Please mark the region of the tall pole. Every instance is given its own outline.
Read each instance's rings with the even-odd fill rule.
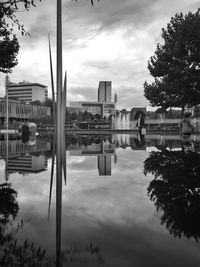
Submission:
[[[6,129],[8,133],[8,129],[9,117],[8,102],[8,85],[9,81],[8,74],[6,74],[5,81],[6,96]]]
[[[53,71],[52,60],[51,49],[50,34],[49,37],[49,49],[50,65],[51,81],[52,96],[53,102],[53,119],[54,127],[54,131],[56,131],[56,112],[55,107],[56,109],[55,98],[54,82]]]
[[[56,149],[56,256],[57,266],[60,266],[61,262],[61,231],[62,197],[62,172],[61,149],[61,105],[62,83],[62,0],[57,0],[57,89],[57,107],[56,122],[57,126],[56,137],[56,144],[57,148]]]

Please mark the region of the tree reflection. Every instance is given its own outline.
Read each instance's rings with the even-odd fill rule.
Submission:
[[[200,209],[200,154],[190,151],[186,154],[184,150],[180,151],[173,151],[163,150],[165,151],[151,152],[149,158],[146,159],[144,163],[144,174],[146,175],[149,173],[154,175],[154,180],[150,182],[148,189],[148,194],[150,198],[154,203],[157,208],[157,211],[163,211],[163,214],[161,218],[161,224],[165,224],[170,233],[176,237],[180,237],[184,236],[188,238],[193,238],[198,241],[200,238],[200,215],[199,217]]]
[[[0,185],[0,266],[4,267],[15,266],[42,266],[45,260],[45,250],[43,250],[39,247],[32,243],[28,240],[19,243],[16,236],[19,231],[23,229],[24,225],[29,220],[20,220],[20,222],[15,222],[18,212],[19,208],[18,203],[16,199],[18,193],[11,187],[11,183],[4,183]]]
[[[0,184],[0,222],[1,224],[5,224],[9,222],[9,218],[12,217],[14,220],[17,215],[19,208],[18,204],[16,200],[17,194],[17,192],[12,188],[10,183],[2,183],[4,184]]]

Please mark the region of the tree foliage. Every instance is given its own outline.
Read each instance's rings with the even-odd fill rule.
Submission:
[[[10,20],[12,24],[8,24],[7,22],[6,28],[7,26],[7,30],[12,31],[15,24],[18,28],[21,31],[22,35],[30,35],[25,29],[23,24],[20,23],[16,15],[17,12],[23,10],[29,11],[30,7],[32,6],[36,6],[36,3],[42,0],[2,0],[0,4],[0,13],[2,13],[5,20],[5,18]]]
[[[11,69],[16,66],[18,62],[17,60],[17,56],[19,49],[19,44],[17,39],[15,35],[13,35],[11,31],[9,31],[6,27],[7,25],[3,17],[1,10],[0,11],[0,72],[5,72],[3,73],[11,72]]]
[[[153,174],[155,178],[151,181],[147,190],[150,198],[154,203],[157,208],[157,211],[162,211],[161,224],[165,224],[170,233],[179,238],[183,236],[196,239],[198,241],[200,238],[200,219],[199,215],[200,209],[200,154],[193,152],[186,153],[183,151],[172,151],[164,150],[162,151],[151,152],[149,158],[146,159],[144,163],[144,171],[145,175],[149,174]]]
[[[151,74],[154,78],[154,82],[150,83],[145,82],[144,87],[144,95],[150,102],[151,106],[160,106],[164,108],[173,107],[179,107],[183,108],[187,105],[193,106],[200,103],[200,9],[195,13],[188,12],[185,16],[183,13],[177,14],[169,22],[166,29],[162,29],[163,44],[158,44],[154,55],[150,59],[148,63],[148,68]]]

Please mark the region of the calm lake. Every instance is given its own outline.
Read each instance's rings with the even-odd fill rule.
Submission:
[[[55,166],[54,162],[54,177],[51,176],[52,164],[53,139],[49,137],[39,137],[35,140],[0,140],[0,266],[56,266],[56,258],[58,251],[56,240],[61,240],[61,262],[57,262],[57,266],[96,266],[117,267],[170,266],[200,267],[200,246],[198,241],[200,237],[200,139],[195,136],[188,138],[182,139],[177,135],[162,136],[158,135],[142,136],[121,134],[123,135],[78,135],[66,136],[66,152],[67,172],[66,185],[63,177],[62,192],[62,224],[56,227],[56,189]],[[35,265],[25,265],[26,261],[35,263]]]

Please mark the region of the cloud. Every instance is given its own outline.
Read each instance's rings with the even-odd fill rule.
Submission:
[[[89,87],[84,86],[80,87],[70,87],[68,91],[68,96],[71,102],[72,101],[97,101],[98,89],[98,85],[97,83],[96,87]]]
[[[143,93],[143,89],[142,87],[138,89],[139,88],[131,87],[133,88],[127,87],[121,87],[117,92],[118,99],[117,108],[120,109],[125,108],[128,110],[129,110],[134,107],[144,107],[148,105],[148,103],[146,99],[143,97],[142,99]]]
[[[162,41],[161,36],[161,28],[166,26],[170,19],[175,13],[180,12],[196,11],[198,6],[198,0],[179,0],[175,1],[157,0],[101,0],[99,4],[96,0],[92,8],[90,1],[81,0],[75,1],[65,0],[63,4],[63,69],[68,71],[68,85],[69,91],[68,100],[96,100],[98,82],[101,80],[108,80],[113,82],[113,94],[116,89],[118,96],[118,108],[124,107],[131,108],[132,105],[143,106],[148,104],[143,95],[143,84],[145,80],[149,80],[150,76],[147,67],[147,62],[154,53],[157,43]],[[17,14],[21,23],[25,25],[27,31],[31,34],[32,38],[28,38],[21,37],[19,31],[18,36],[20,43],[19,64],[14,70],[10,79],[16,82],[23,80],[27,77],[31,81],[36,81],[50,86],[50,80],[48,48],[48,33],[51,33],[52,51],[55,72],[56,56],[56,1],[53,0],[43,1],[37,3],[37,8],[31,8],[29,12],[20,12]],[[3,95],[3,86],[0,87],[1,95]]]
[[[97,169],[97,156],[93,156],[91,159],[91,156],[87,156],[89,157],[82,157],[81,163],[80,161],[76,161],[74,160],[70,165],[70,170],[75,171],[77,172],[81,170],[83,172],[90,170],[91,171],[96,171]],[[73,156],[73,153],[70,153],[71,156]]]

